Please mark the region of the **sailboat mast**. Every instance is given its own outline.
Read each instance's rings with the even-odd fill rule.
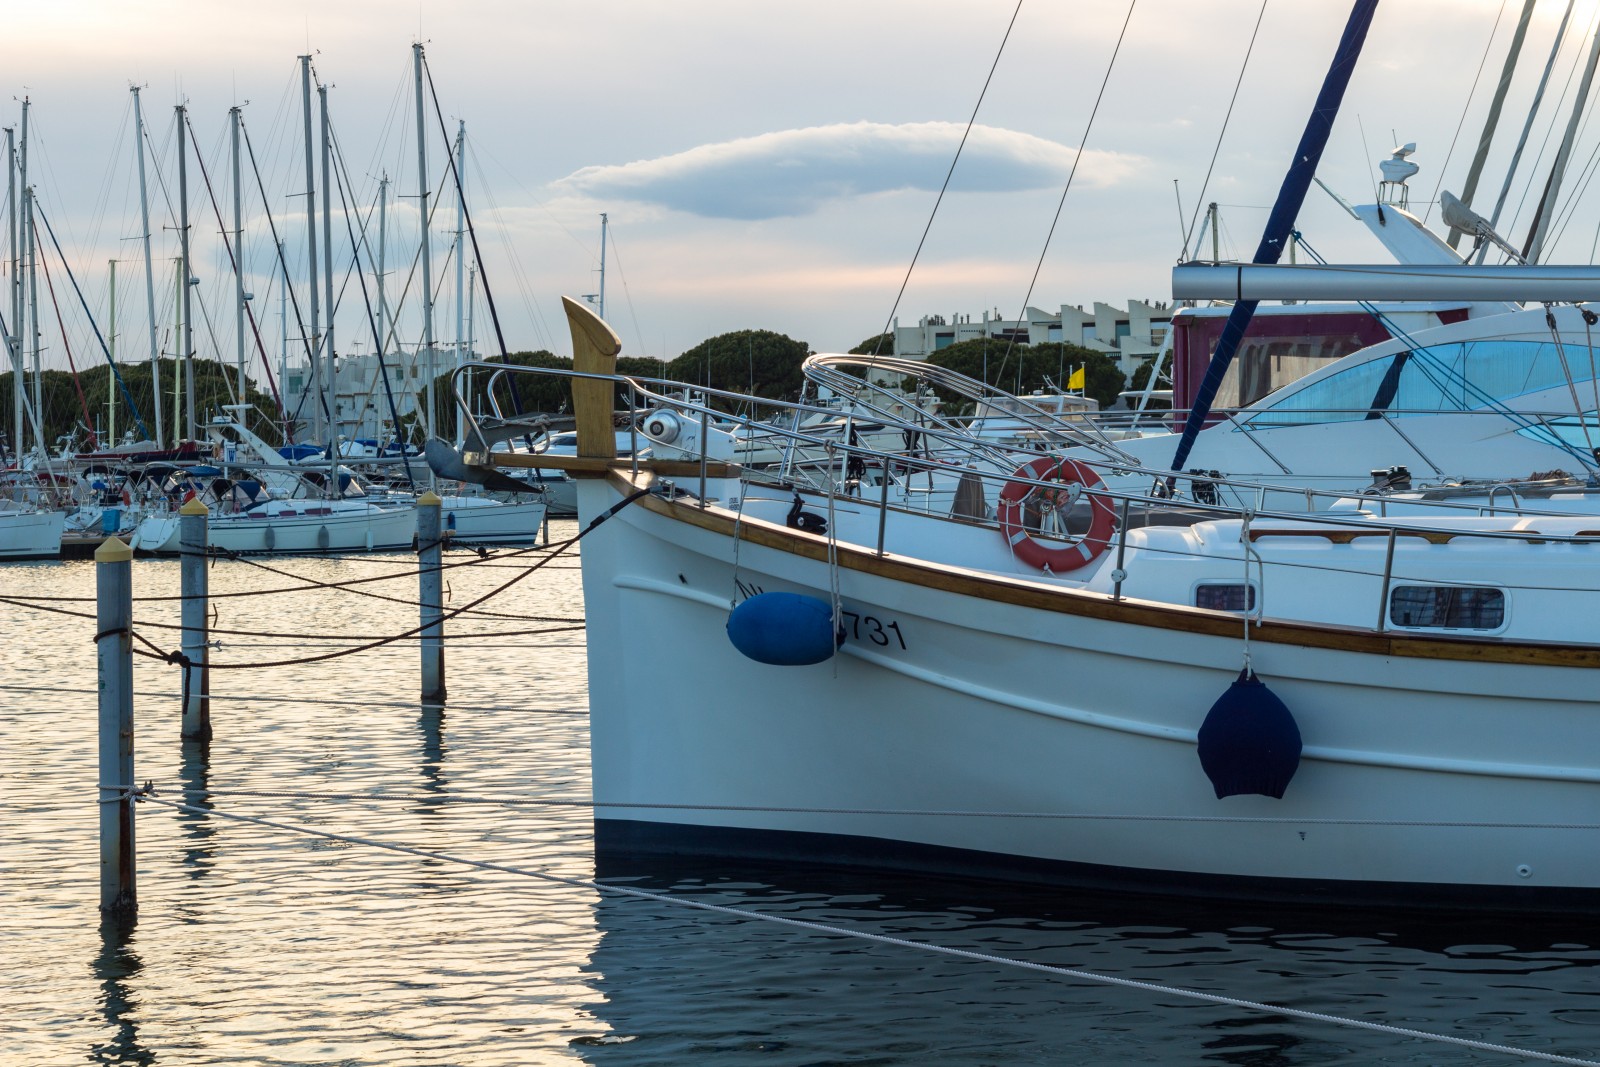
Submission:
[[[1276,264],[1286,248],[1297,217],[1321,157],[1375,13],[1378,0],[1355,0],[1342,36],[1270,214],[1261,239],[1251,263]],[[1243,339],[1258,302],[1241,299],[1234,304],[1188,414],[1170,468],[1175,473],[1180,472],[1210,412],[1223,377]],[[1171,491],[1176,479],[1169,476],[1166,487]]]
[[[172,438],[176,448],[183,439],[181,424],[183,368],[178,353],[174,352],[175,372],[173,379],[172,408]],[[182,330],[181,315],[183,303],[184,277],[182,258],[176,256],[173,260],[174,265],[173,344],[178,346]]]
[[[1520,54],[1535,5],[1538,0],[1525,0],[1523,9],[1513,35],[1491,103],[1482,134],[1461,193],[1461,202],[1469,207],[1472,203]],[[1448,236],[1449,247],[1456,248],[1464,231],[1452,226]]]
[[[475,349],[475,300],[476,262],[470,266],[468,271],[467,328],[467,345],[469,356]],[[470,369],[465,372],[465,393],[470,406],[473,396],[473,374]],[[464,447],[464,439],[465,419],[458,416],[457,449]]]
[[[177,140],[179,187],[180,249],[182,276],[182,312],[183,316],[182,349],[183,368],[185,383],[185,407],[188,435],[191,440],[199,439],[196,415],[194,353],[192,323],[192,289],[195,283],[192,273],[189,240],[190,232],[187,195],[186,146],[186,105],[176,105],[178,131]]]
[[[242,244],[242,205],[243,193],[241,181],[240,137],[241,108],[235,105],[230,111],[232,131],[231,146],[234,201],[234,258],[236,282],[236,337],[238,386],[237,399],[240,404],[246,403],[245,344],[245,308],[247,297],[244,286],[244,250]]]
[[[322,209],[325,299],[327,318],[325,334],[325,359],[327,378],[327,400],[330,425],[328,435],[330,465],[336,461],[339,428],[337,399],[337,359],[334,346],[335,341],[331,225],[331,202],[333,194],[330,163],[331,143],[329,131],[327,89],[326,85],[318,85],[320,111],[323,194]],[[330,493],[335,487],[330,482]]]
[[[140,105],[140,87],[134,86],[129,89],[133,95],[135,122],[135,135],[140,188],[140,202],[142,226],[142,242],[146,283],[150,364],[152,376],[152,394],[154,405],[154,420],[157,449],[164,448],[164,433],[162,407],[162,395],[151,244],[144,147],[144,127]]]
[[[32,340],[32,375],[31,398],[36,420],[34,444],[42,456],[46,450],[46,443],[40,434],[42,414],[40,382],[41,360],[41,338],[37,318],[37,246],[31,188],[28,181],[28,164],[30,99],[26,96],[22,103],[19,160],[19,180],[23,201],[24,253],[28,273],[27,334]]]
[[[468,360],[465,331],[466,313],[465,299],[466,294],[465,277],[465,235],[464,170],[465,166],[464,147],[465,122],[461,120],[458,125],[458,133],[455,149],[457,172],[462,178],[457,184],[458,218],[455,247],[456,283],[456,367],[460,368]],[[463,448],[465,421],[458,414],[456,420],[457,425],[456,448]]]
[[[425,120],[422,65],[423,61],[423,45],[419,43],[413,45],[415,78],[419,200],[421,224],[421,237],[420,250],[424,323],[423,345],[426,353],[428,370],[426,381],[427,397],[425,423],[429,432],[433,432],[436,410],[434,352],[435,347],[433,315],[434,311],[430,251],[429,183],[426,150],[427,136]]]
[[[1600,27],[1596,28],[1586,66],[1576,95],[1567,127],[1535,216],[1535,220],[1524,250],[1524,260],[1531,264],[1539,262],[1545,240],[1556,212],[1556,203],[1579,123],[1585,110],[1597,65],[1600,61]]]
[[[307,222],[311,359],[308,375],[309,386],[314,395],[321,389],[320,335],[317,252],[315,218],[315,184],[312,129],[310,55],[301,56],[304,130],[306,218]],[[321,442],[323,425],[319,401],[311,404],[313,416],[312,440]],[[302,398],[307,393],[303,387]]]
[[[115,423],[116,397],[112,386],[116,373],[116,267],[117,261],[111,258],[108,262],[109,272],[109,303],[108,356],[111,366],[111,371],[107,381],[107,409],[108,421],[105,443],[107,447],[116,445],[116,428]]]
[[[285,266],[282,271],[282,285],[280,285],[280,369],[279,382],[287,382],[288,324],[287,313],[289,281],[286,269],[286,250],[283,241],[278,241],[278,261]],[[284,436],[286,440],[292,442],[295,436],[293,432],[294,428],[290,423],[290,411],[288,405],[287,389],[285,387],[283,399]]]
[[[458,125],[458,134],[455,147],[455,153],[458,171],[463,174],[463,180],[457,187],[458,224],[455,237],[456,293],[456,346],[458,354],[457,365],[465,361],[462,357],[465,335],[465,309],[462,298],[465,292],[465,259],[464,250],[465,228],[464,179],[464,136],[465,124],[463,119]]]
[[[606,249],[608,233],[608,213],[600,213],[602,224],[598,303],[598,314],[601,319],[605,321],[605,291],[606,269]]]
[[[29,329],[32,340],[32,384],[31,389],[33,409],[41,424],[35,426],[35,445],[42,459],[47,453],[47,443],[41,433],[43,416],[41,381],[42,361],[42,332],[39,327],[37,277],[37,233],[32,188],[28,187],[23,190],[25,214],[28,270],[29,304]]]
[[[376,285],[378,297],[378,353],[381,358],[385,353],[388,333],[386,291],[386,269],[385,265],[386,243],[387,204],[389,180],[386,171],[380,181],[379,192],[377,274]]]
[[[6,343],[13,376],[13,418],[10,445],[14,460],[20,465],[22,437],[24,430],[22,358],[20,332],[21,303],[22,299],[19,244],[19,221],[17,211],[17,155],[14,127],[6,127],[8,171],[8,225],[10,242],[11,290],[10,332]]]

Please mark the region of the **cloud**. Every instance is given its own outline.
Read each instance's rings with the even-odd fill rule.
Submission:
[[[751,220],[804,216],[830,201],[903,190],[937,191],[942,184],[965,127],[941,121],[899,125],[861,122],[787,130],[697,147],[665,157],[619,165],[582,168],[555,184],[589,197],[646,202],[705,217]],[[1070,170],[1076,150],[1032,135],[982,125],[973,127],[952,180],[952,190],[1002,192],[1060,187]],[[1107,186],[1125,180],[1142,162],[1137,156],[1089,150],[1076,180],[1090,186]]]

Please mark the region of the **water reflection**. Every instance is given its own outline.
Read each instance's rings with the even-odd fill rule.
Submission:
[[[443,771],[446,748],[444,736],[445,708],[442,704],[425,703],[421,705],[417,724],[421,739],[419,771],[424,791],[429,794],[442,795],[447,792],[448,782]],[[412,809],[420,813],[437,814],[440,806],[431,804],[422,804]]]
[[[209,813],[214,807],[210,789],[210,742],[202,739],[183,739],[181,757],[177,773],[182,786],[182,802],[190,807],[173,813],[184,832],[183,864],[191,879],[201,880],[213,865],[213,840],[217,831]],[[188,808],[200,808],[205,810],[193,811]]]
[[[701,912],[662,903],[606,895],[594,906],[598,938],[585,970],[594,995],[586,1005],[597,1027],[569,1043],[575,1055],[595,1064],[737,1064],[758,1055],[768,1063],[960,1064],[978,1061],[1106,1063],[1203,1062],[1258,1067],[1370,1063],[1405,1046],[1424,1058],[1452,1051],[1380,1034],[1150,992]],[[1149,983],[1579,1057],[1596,1035],[1588,1018],[1600,964],[1583,920],[1540,922],[1419,913],[1330,912],[1294,908],[1174,902],[1161,898],[997,886],[993,883],[654,858],[622,864],[612,855],[604,865],[606,881],[849,929]],[[1582,1015],[1584,1029],[1551,1028],[1551,1018]]]
[[[139,1039],[138,1002],[130,984],[142,969],[141,959],[131,946],[135,925],[135,921],[107,919],[100,926],[101,947],[91,964],[91,971],[100,988],[99,1006],[110,1037],[91,1046],[89,1056],[91,1062],[103,1064],[154,1064],[156,1057]]]

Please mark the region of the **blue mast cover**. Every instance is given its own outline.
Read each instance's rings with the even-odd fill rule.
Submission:
[[[1273,208],[1252,262],[1256,264],[1275,264],[1280,259],[1318,165],[1375,12],[1378,0],[1356,0],[1342,37]],[[1242,300],[1234,304],[1189,413],[1171,467],[1174,472],[1182,471],[1197,436],[1208,415],[1221,383],[1259,302]]]

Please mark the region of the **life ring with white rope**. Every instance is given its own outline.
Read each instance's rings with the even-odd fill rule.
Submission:
[[[1081,568],[1098,558],[1108,546],[1116,528],[1116,516],[1110,501],[1100,494],[1090,494],[1091,519],[1088,531],[1076,541],[1053,546],[1037,540],[1025,525],[1026,505],[1030,499],[1051,509],[1062,510],[1070,506],[1083,490],[1098,488],[1103,484],[1097,473],[1085,464],[1074,460],[1040,456],[1015,470],[1011,478],[1029,481],[1008,481],[998,497],[997,516],[1001,533],[1016,558],[1031,566],[1055,574],[1062,574]],[[1060,489],[1032,485],[1030,481],[1060,482]]]

